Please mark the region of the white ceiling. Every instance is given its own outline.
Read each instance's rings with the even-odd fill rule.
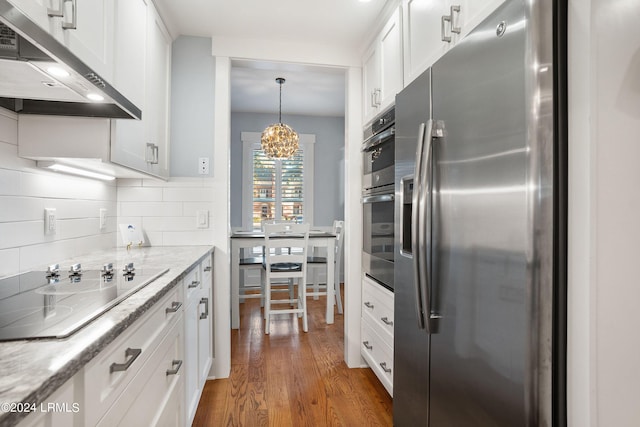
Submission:
[[[372,26],[385,6],[386,0],[373,0],[366,2],[354,0],[154,0],[174,36],[181,35],[212,37],[239,37],[250,39],[281,41],[293,41],[318,45],[333,45],[348,46],[357,51],[370,35]],[[236,112],[278,112],[279,85],[274,81],[278,77],[283,77],[287,80],[282,89],[282,114],[295,114],[329,116],[344,116],[345,72],[341,69],[293,64],[233,60],[231,75],[231,111]]]

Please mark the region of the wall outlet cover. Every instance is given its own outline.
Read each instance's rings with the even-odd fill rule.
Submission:
[[[57,227],[56,220],[56,208],[45,208],[44,215],[44,235],[51,235],[56,234]]]
[[[99,211],[99,228],[101,231],[106,229],[107,223],[107,209],[105,208],[100,208]]]
[[[199,174],[208,175],[210,170],[209,167],[209,158],[207,157],[200,157],[198,163],[198,172]]]

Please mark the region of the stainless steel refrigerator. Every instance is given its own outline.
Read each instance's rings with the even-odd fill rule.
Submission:
[[[467,427],[472,426],[548,426],[565,424],[565,370],[566,218],[566,114],[563,47],[565,43],[564,7],[557,1],[509,0],[396,97],[395,305],[393,407],[395,426]]]

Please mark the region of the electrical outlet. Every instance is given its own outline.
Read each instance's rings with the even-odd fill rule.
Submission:
[[[107,225],[107,209],[105,208],[100,208],[99,211],[99,229],[101,230],[105,230]]]
[[[207,157],[201,157],[200,159],[199,157],[198,170],[199,174],[209,175],[209,158]]]
[[[56,234],[56,228],[57,230],[56,221],[56,208],[45,208],[44,217],[44,235],[51,235]]]

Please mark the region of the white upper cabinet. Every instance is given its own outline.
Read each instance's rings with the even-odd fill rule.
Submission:
[[[505,0],[403,0],[402,6],[403,14],[404,66],[404,80],[406,85],[412,81],[466,35]]]
[[[169,142],[169,104],[171,53],[171,39],[161,19],[152,4],[147,5],[144,0],[120,0],[116,9],[117,20],[122,20],[123,31],[116,36],[122,39],[118,46],[130,39],[131,44],[116,51],[116,84],[122,87],[123,94],[142,109],[142,120],[116,119],[112,121],[112,140],[111,159],[116,163],[163,178],[168,178],[170,173]],[[134,16],[146,24],[133,27],[126,22],[135,23]]]
[[[113,81],[114,2],[110,0],[93,0],[89,2],[77,0],[8,0],[39,26],[52,35],[104,79],[109,82]]]
[[[395,101],[395,96],[403,87],[402,35],[400,11],[397,9],[377,36],[363,58],[364,114],[364,120],[367,121],[390,105]]]
[[[404,64],[405,81],[409,83],[446,51],[448,45],[441,40],[441,18],[445,10],[446,0],[403,0]]]

